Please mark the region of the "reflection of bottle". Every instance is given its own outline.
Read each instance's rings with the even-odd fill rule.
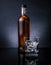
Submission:
[[[21,15],[18,20],[18,42],[20,50],[23,51],[24,49],[25,44],[25,40],[29,40],[30,34],[30,20],[28,16],[26,14],[26,5],[22,5],[21,8]]]

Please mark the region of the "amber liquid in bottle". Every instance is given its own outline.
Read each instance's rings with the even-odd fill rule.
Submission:
[[[26,5],[22,5],[21,10],[21,15],[18,20],[18,43],[20,52],[24,52],[25,50],[25,41],[28,40],[29,40],[30,36],[30,20],[28,16],[26,14]]]

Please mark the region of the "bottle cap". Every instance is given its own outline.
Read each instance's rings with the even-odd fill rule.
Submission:
[[[22,7],[26,8],[28,7],[24,4],[22,4]]]

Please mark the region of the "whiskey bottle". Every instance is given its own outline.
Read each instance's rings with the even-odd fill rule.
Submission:
[[[21,15],[18,19],[18,44],[20,52],[24,52],[25,48],[25,41],[28,40],[29,40],[30,36],[30,20],[26,13],[27,11],[27,6],[26,5],[22,5],[21,8]]]

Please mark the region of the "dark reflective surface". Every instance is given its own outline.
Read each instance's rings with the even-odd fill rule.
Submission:
[[[39,49],[39,53],[38,57],[31,57],[23,59],[20,59],[22,60],[18,62],[18,50],[15,48],[5,48],[7,49],[2,48],[1,50],[0,48],[0,65],[4,65],[2,64],[7,65],[20,65],[18,64],[23,65],[23,64],[26,65],[49,65],[50,61],[51,63],[50,59],[51,53],[50,54],[51,48],[41,48]],[[23,56],[22,55],[22,57],[23,57]],[[23,62],[25,63],[22,63]]]

